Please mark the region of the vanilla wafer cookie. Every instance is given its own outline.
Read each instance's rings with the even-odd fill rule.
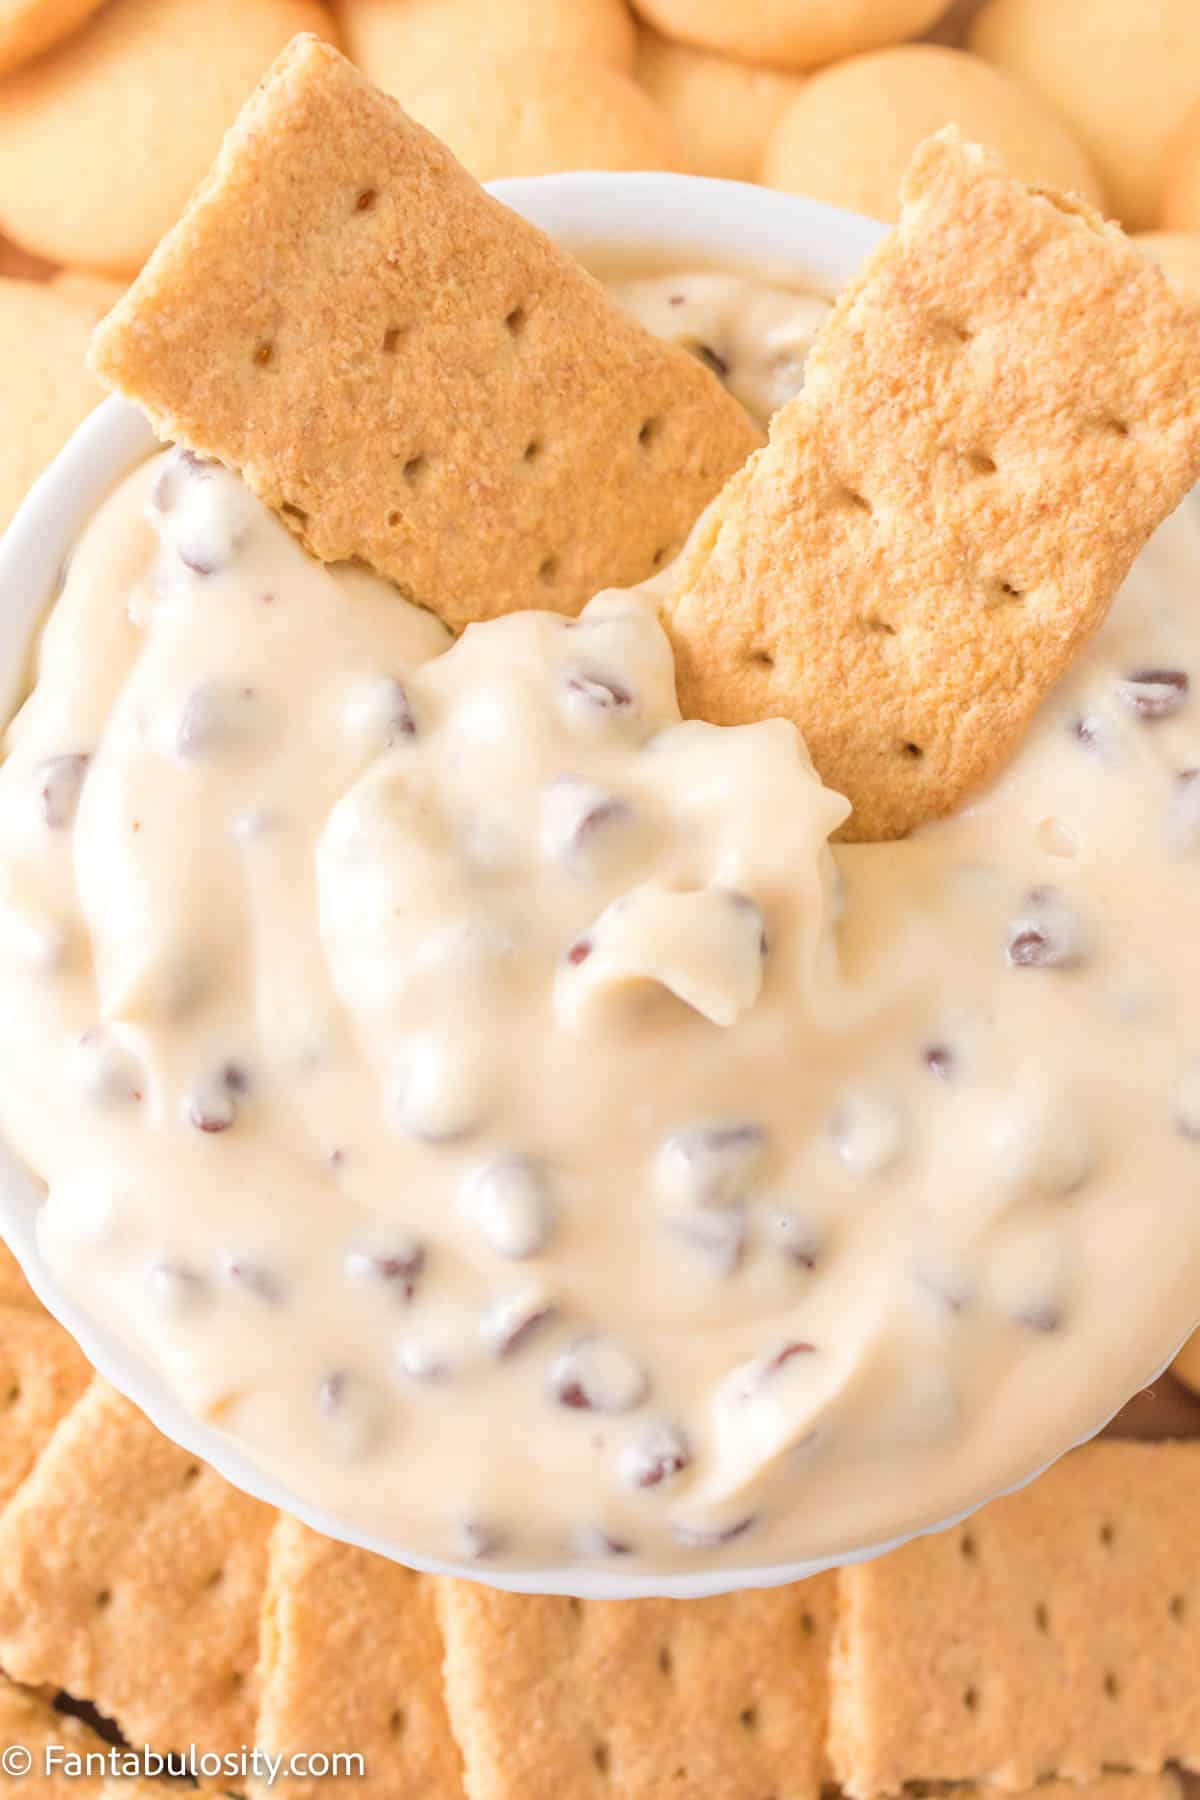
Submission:
[[[0,441],[0,532],[6,525],[32,483],[60,449],[72,431],[104,396],[100,385],[86,367],[85,355],[95,313],[41,281],[0,278],[0,416],[6,425]]]
[[[0,90],[0,224],[22,246],[50,260],[120,275],[133,274],[180,211],[263,69],[298,30],[334,34],[333,19],[319,0],[109,0],[52,52],[6,75]]]
[[[1136,1443],[1107,1440],[1074,1453],[1022,1492],[994,1502],[958,1529],[916,1541],[883,1559],[840,1571],[837,1638],[832,1663],[830,1748],[834,1777],[855,1798],[898,1793],[912,1782],[971,1779],[1011,1790],[1026,1789],[1051,1775],[1092,1782],[1108,1767],[1155,1773],[1170,1761],[1200,1767],[1200,1557],[1194,1541],[1194,1485],[1200,1474],[1200,1442]]]
[[[90,1700],[132,1740],[171,1750],[204,1738],[204,1749],[221,1754],[251,1742],[257,1709],[255,1669],[268,1540],[275,1516],[156,1431],[140,1412],[97,1378],[59,1425],[32,1472],[0,1518],[0,1666],[17,1680],[60,1687]]]
[[[970,48],[1039,91],[1090,152],[1118,215],[1129,230],[1153,225],[1172,166],[1173,142],[1191,105],[1200,103],[1200,7],[1190,0],[1068,0],[987,0],[968,27]]]
[[[809,357],[805,389],[773,419],[770,443],[728,487],[697,527],[666,606],[684,714],[728,725],[785,713],[802,729],[823,781],[849,797],[855,809],[844,836],[894,838],[953,808],[1006,761],[1041,699],[1104,616],[1136,553],[1200,473],[1200,315],[1174,292],[1159,269],[1082,204],[1025,189],[992,157],[947,130],[921,146],[906,177],[903,218],[832,312]]]
[[[472,1800],[610,1800],[615,1793],[634,1800],[669,1794],[680,1800],[759,1800],[772,1793],[785,1800],[816,1800],[825,1772],[826,1666],[832,1621],[833,1578],[820,1577],[797,1586],[690,1601],[595,1602],[508,1594],[467,1583],[439,1582],[439,1602],[446,1642],[446,1694]]]
[[[99,321],[115,304],[125,290],[127,284],[111,278],[92,274],[85,270],[63,269],[53,277],[50,284],[54,292],[85,310],[94,321]]]
[[[0,0],[0,76],[44,52],[78,28],[89,15],[98,9],[102,0]]]
[[[561,52],[628,73],[634,58],[634,25],[625,0],[343,0],[337,11],[347,53],[368,79],[403,102],[446,65],[475,60],[485,63],[513,52]]]
[[[143,405],[160,431],[236,467],[322,561],[358,556],[455,626],[527,606],[573,611],[602,586],[639,580],[672,556],[702,506],[758,440],[741,409],[694,356],[661,342],[620,314],[595,282],[541,234],[484,194],[447,152],[325,44],[298,38],[246,110],[189,211],[97,334],[93,359],[103,379]]]
[[[482,182],[582,170],[686,170],[689,165],[682,140],[678,138],[664,109],[625,73],[561,51],[530,51],[524,49],[443,66],[422,86],[403,96],[410,116],[448,146],[464,167]]]
[[[411,1800],[454,1800],[462,1794],[460,1757],[448,1723],[442,1683],[442,1642],[430,1579],[361,1549],[320,1536],[282,1513],[273,1533],[261,1632],[260,1701],[255,1742],[286,1760],[318,1743],[328,1755],[341,1751],[361,1756],[370,1782],[383,1792]],[[353,1773],[309,1777],[288,1773],[259,1791],[287,1800],[348,1800],[362,1791],[362,1777]]]

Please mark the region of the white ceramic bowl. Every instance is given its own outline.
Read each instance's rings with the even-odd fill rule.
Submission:
[[[631,266],[738,265],[833,292],[851,275],[882,235],[882,226],[817,203],[735,183],[669,175],[578,174],[495,184],[496,195],[574,250],[585,262],[602,263],[619,253]],[[303,1519],[319,1531],[430,1572],[456,1575],[514,1590],[608,1598],[660,1595],[684,1598],[799,1580],[829,1566],[828,1562],[644,1575],[571,1567],[519,1572],[449,1565],[414,1555],[401,1543],[357,1531],[348,1522],[305,1503],[258,1467],[230,1438],[188,1413],[158,1373],[114,1333],[86,1314],[59,1287],[38,1253],[35,1224],[43,1189],[0,1143],[0,1227],[41,1300],[75,1337],[98,1370],[142,1409],[160,1430],[246,1491]],[[0,718],[9,717],[26,683],[31,640],[56,587],[64,559],[92,511],[118,479],[154,448],[155,439],[138,410],[110,398],[86,421],[31,491],[0,544]],[[836,1560],[859,1560],[895,1547],[879,1543]]]

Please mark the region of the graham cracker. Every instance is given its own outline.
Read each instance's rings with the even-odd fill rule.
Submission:
[[[326,43],[298,36],[278,60],[235,124],[208,179],[94,338],[92,364],[102,380],[142,405],[160,433],[235,467],[320,560],[361,559],[455,627],[528,606],[573,613],[601,587],[640,581],[674,554],[701,509],[760,439],[741,408],[694,356],[658,340],[618,311],[598,284],[545,236],[487,195],[445,149]]]
[[[1112,1767],[1154,1774],[1170,1761],[1200,1769],[1200,1553],[1195,1526],[1195,1484],[1200,1478],[1200,1442],[1145,1443],[1105,1440],[1071,1454],[1030,1487],[993,1503],[956,1530],[919,1540],[882,1559],[839,1571],[838,1626],[833,1656],[829,1747],[834,1778],[854,1797],[896,1794],[909,1783],[970,1780],[1019,1791],[1051,1777],[1090,1782]]]
[[[117,1775],[105,1781],[99,1792],[98,1800],[181,1800],[181,1788],[178,1783],[170,1784],[165,1780],[132,1777],[128,1778]],[[182,1792],[195,1793],[195,1789],[186,1787]]]
[[[40,1305],[28,1283],[15,1256],[4,1241],[0,1238],[0,1306],[16,1305],[40,1309]]]
[[[1168,1769],[1153,1775],[1113,1771],[1104,1773],[1093,1780],[1079,1783],[1052,1780],[1030,1791],[1029,1800],[1083,1800],[1181,1800],[1183,1785],[1176,1771]],[[971,1784],[960,1784],[954,1788],[955,1800],[980,1800],[988,1791]],[[921,1800],[921,1784],[913,1784],[914,1800]],[[939,1790],[944,1798],[944,1787]]]
[[[919,147],[904,182],[902,220],[835,306],[808,358],[804,390],[774,417],[768,445],[715,503],[696,531],[666,606],[684,714],[729,724],[786,714],[802,729],[821,777],[853,802],[845,838],[892,839],[950,810],[1006,761],[1042,697],[1102,620],[1137,551],[1200,475],[1200,311],[1173,293],[1161,271],[1083,203],[1029,190],[950,128]]]
[[[91,1381],[92,1369],[72,1339],[47,1313],[33,1306],[0,1304],[0,1508],[4,1507],[28,1474],[63,1416],[70,1410]]]
[[[833,1579],[821,1577],[797,1586],[689,1601],[596,1602],[506,1594],[461,1581],[438,1584],[446,1651],[445,1680],[451,1723],[461,1748],[470,1800],[610,1800],[617,1793],[625,1800],[765,1800],[817,1800],[825,1770],[823,1744],[827,1709],[826,1665],[833,1620]]]
[[[358,1752],[364,1759],[369,1789],[414,1800],[451,1800],[463,1794],[460,1757],[447,1718],[442,1683],[442,1643],[431,1582],[410,1570],[356,1548],[320,1536],[286,1515],[280,1515],[273,1533],[261,1632],[257,1745],[286,1757],[297,1751]],[[348,1800],[365,1789],[362,1777],[331,1775],[308,1779],[283,1774],[267,1792],[284,1800]]]
[[[257,1710],[256,1652],[273,1511],[242,1494],[155,1430],[141,1414],[97,1377],[59,1427],[0,1520],[0,1665],[17,1680],[51,1684],[87,1698],[131,1740],[168,1751],[202,1739],[204,1749],[223,1753],[251,1742]]]
[[[28,1775],[19,1776],[6,1769],[0,1786],[28,1800],[108,1800],[110,1789],[103,1774],[67,1775],[62,1769],[58,1751],[65,1755],[105,1752],[106,1743],[75,1718],[56,1710],[45,1697],[16,1685],[0,1674],[0,1750],[17,1746],[28,1750],[33,1761]],[[132,1784],[122,1783],[113,1789],[113,1800],[135,1800]],[[55,1755],[48,1769],[47,1752],[54,1746]],[[163,1800],[167,1790],[158,1789],[158,1800]]]

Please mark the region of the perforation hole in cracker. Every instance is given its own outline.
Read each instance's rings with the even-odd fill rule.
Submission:
[[[848,485],[843,485],[838,492],[838,498],[844,506],[851,510],[870,514],[873,510],[870,502],[864,495]]]
[[[1022,601],[1026,598],[1026,590],[1016,582],[1004,576],[992,575],[981,578],[981,592],[985,605],[995,607]]]

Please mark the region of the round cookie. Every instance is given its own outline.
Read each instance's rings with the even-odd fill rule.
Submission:
[[[34,256],[7,238],[0,237],[0,276],[43,281],[49,279],[55,272],[54,266],[41,258]]]
[[[1119,217],[1129,229],[1147,228],[1156,222],[1171,140],[1191,105],[1200,100],[1200,4],[1193,0],[1053,0],[989,0],[968,33],[970,48],[1034,86],[1068,123],[1090,154]]]
[[[911,45],[849,59],[813,76],[771,133],[761,164],[761,179],[770,186],[800,193],[876,218],[893,221],[899,212],[899,181],[918,143],[951,122],[965,137],[999,150],[1012,173],[1033,184],[1079,192],[1101,207],[1104,196],[1087,156],[1039,96],[1014,79],[965,52],[933,45]]]
[[[126,290],[126,284],[122,281],[80,270],[64,269],[53,276],[51,283],[53,291],[84,309],[93,320],[97,321],[107,314]]]
[[[178,215],[218,149],[225,130],[278,51],[300,30],[332,35],[331,17],[318,0],[111,0],[74,38],[0,82],[0,223],[20,244],[53,260],[117,274],[134,272]]]
[[[39,55],[76,29],[101,4],[101,0],[0,0],[0,75]]]
[[[625,0],[345,0],[338,15],[347,53],[371,81],[404,102],[429,85],[446,64],[550,50],[572,54],[629,73],[634,59],[634,25]]]
[[[1160,264],[1169,279],[1179,291],[1200,302],[1200,233],[1162,231],[1136,234],[1133,241]],[[1200,1364],[1200,1346],[1196,1354]]]
[[[0,278],[0,415],[6,423],[0,438],[0,529],[5,527],[31,483],[63,445],[74,428],[103,398],[103,389],[84,364],[94,320],[94,312],[40,282]]]
[[[480,181],[582,169],[634,170],[681,169],[687,164],[663,113],[632,79],[614,70],[557,52],[521,53],[445,65],[430,86],[405,100],[410,115],[442,139]]]
[[[673,42],[644,26],[639,30],[634,77],[663,111],[687,152],[691,168],[701,175],[747,180],[754,178],[767,137],[776,121],[802,88],[805,77],[792,72],[746,63],[728,56]]]
[[[1178,132],[1171,138],[1167,159],[1167,170],[1161,209],[1161,225],[1168,231],[1200,232],[1200,105],[1190,110]]]
[[[795,70],[820,66],[846,56],[892,44],[925,32],[945,9],[948,0],[632,0],[644,20],[670,39],[746,60]]]

